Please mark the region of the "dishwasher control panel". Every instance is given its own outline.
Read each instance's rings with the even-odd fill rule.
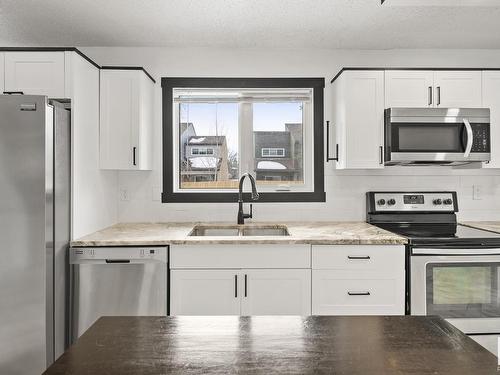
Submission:
[[[70,249],[70,263],[75,264],[87,261],[92,262],[115,263],[141,263],[147,261],[152,261],[167,262],[167,247],[160,247],[155,246],[151,247],[74,247]]]

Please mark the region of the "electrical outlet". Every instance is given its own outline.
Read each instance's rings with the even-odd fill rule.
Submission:
[[[128,191],[129,190],[125,188],[121,188],[120,191],[120,200],[123,201],[129,201],[130,199]]]
[[[473,200],[482,200],[483,190],[482,186],[480,185],[473,185]]]

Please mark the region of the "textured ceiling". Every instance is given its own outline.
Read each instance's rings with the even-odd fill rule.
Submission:
[[[500,7],[394,7],[380,6],[380,0],[46,0],[0,0],[0,45],[7,46],[21,45],[112,46],[208,46],[231,47],[288,47],[371,49],[409,48],[500,48]]]

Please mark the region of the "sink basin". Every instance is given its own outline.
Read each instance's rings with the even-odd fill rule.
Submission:
[[[288,228],[284,227],[278,227],[274,226],[276,227],[250,227],[244,228],[242,229],[243,235],[244,236],[289,236]]]
[[[196,225],[189,234],[189,236],[290,236],[286,226],[279,225],[259,226],[220,226]]]

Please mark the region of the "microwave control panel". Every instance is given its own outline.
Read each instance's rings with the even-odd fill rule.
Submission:
[[[471,124],[473,135],[472,152],[483,153],[490,153],[490,132],[488,124]]]

